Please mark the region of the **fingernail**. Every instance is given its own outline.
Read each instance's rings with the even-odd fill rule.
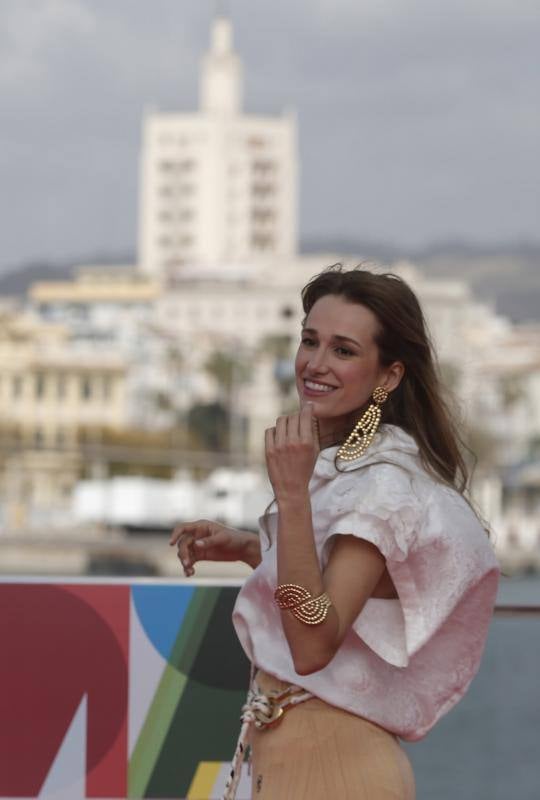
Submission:
[[[198,540],[193,544],[198,547],[203,547],[205,543],[204,542],[203,540]]]

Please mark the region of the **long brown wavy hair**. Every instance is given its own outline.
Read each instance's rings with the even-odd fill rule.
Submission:
[[[463,494],[468,484],[468,470],[462,454],[463,444],[444,396],[433,348],[419,301],[404,280],[392,273],[374,273],[362,267],[347,270],[340,264],[335,264],[314,277],[306,284],[301,293],[304,311],[307,316],[317,300],[326,295],[334,295],[368,308],[375,316],[379,324],[375,339],[381,365],[388,366],[396,361],[402,362],[405,369],[401,382],[382,407],[382,421],[400,426],[416,440],[424,466],[430,473]]]

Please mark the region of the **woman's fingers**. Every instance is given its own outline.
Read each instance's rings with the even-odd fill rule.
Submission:
[[[267,454],[272,451],[275,447],[276,441],[276,428],[269,428],[265,430],[265,450]]]
[[[177,544],[177,555],[182,564],[186,577],[191,576],[194,572],[193,567],[195,560],[193,550],[194,535],[185,531],[179,538]]]
[[[300,420],[300,413],[295,413],[288,416],[287,432],[287,436],[288,442],[292,443],[296,443],[300,441],[301,437]]]
[[[313,413],[313,404],[309,402],[302,407],[299,417],[299,421],[300,439],[304,442],[314,442],[318,452],[319,449],[318,426],[318,422]]]
[[[175,526],[171,535],[169,542],[170,546],[177,544],[181,537],[189,533],[194,533],[198,524],[197,521],[193,523],[185,523]]]
[[[289,443],[298,443],[302,438],[302,414],[296,413],[286,416],[282,416],[277,419],[275,430],[275,445],[279,448],[285,447]]]
[[[281,416],[277,419],[275,428],[267,430],[267,450],[269,445],[274,444],[277,449],[286,447],[287,444],[296,444],[300,441],[306,443],[315,441],[318,449],[318,432],[317,421],[313,414],[313,403],[306,403],[302,408],[300,412],[286,416]],[[274,431],[273,441],[270,435],[269,431]]]
[[[169,542],[171,546],[177,545],[177,555],[182,564],[186,578],[194,574],[193,564],[201,558],[200,548],[194,549],[195,544],[199,541],[203,541],[205,537],[208,537],[210,530],[210,523],[204,520],[201,520],[194,523],[188,523],[178,526],[174,529]]]
[[[196,560],[201,560],[212,556],[211,552],[212,548],[222,548],[230,542],[230,531],[220,527],[217,529],[210,532],[202,537],[195,540],[193,544],[193,548],[197,556]]]
[[[186,535],[191,535],[195,540],[209,535],[212,531],[215,524],[207,520],[197,520],[197,521],[180,524],[175,527],[171,535],[169,543],[171,546],[176,545],[180,538]]]
[[[288,434],[288,420],[287,416],[281,416],[276,420],[275,431],[275,445],[279,448],[284,446],[287,440]]]

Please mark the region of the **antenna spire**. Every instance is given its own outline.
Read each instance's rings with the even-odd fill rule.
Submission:
[[[229,16],[228,11],[228,4],[227,0],[215,0],[215,18],[226,18]]]
[[[231,20],[225,15],[227,3],[223,0],[215,0],[215,7],[216,15],[211,25],[210,48],[203,60],[200,87],[200,107],[202,111],[213,113],[230,114],[238,113],[241,108],[242,82],[242,66],[239,58],[234,49],[233,40],[233,30]]]

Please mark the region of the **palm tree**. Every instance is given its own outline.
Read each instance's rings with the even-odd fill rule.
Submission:
[[[245,421],[238,412],[237,408],[238,404],[237,392],[239,387],[248,381],[251,371],[250,365],[246,358],[238,354],[217,350],[212,353],[205,365],[205,369],[215,380],[219,388],[221,403],[225,410],[229,431],[229,450],[243,452],[245,444]]]

